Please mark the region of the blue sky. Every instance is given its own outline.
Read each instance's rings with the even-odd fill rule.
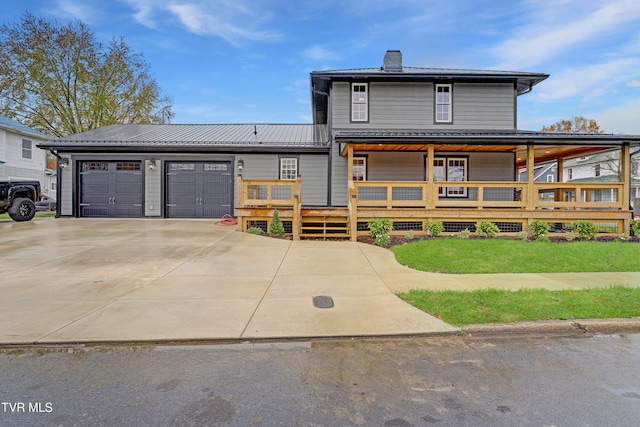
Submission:
[[[164,93],[174,98],[175,123],[311,123],[309,76],[310,71],[334,69],[380,67],[386,49],[402,50],[404,66],[545,72],[552,76],[518,99],[518,125],[520,129],[535,130],[564,118],[580,115],[595,119],[606,133],[640,134],[640,0],[359,0],[113,0],[101,2],[86,0],[24,0],[2,5],[1,23],[18,22],[24,11],[63,23],[79,18],[104,42],[121,35],[136,52],[142,52]]]

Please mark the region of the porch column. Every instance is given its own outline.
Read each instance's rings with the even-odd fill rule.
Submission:
[[[531,143],[527,143],[527,157],[526,161],[527,177],[527,189],[528,187],[526,202],[526,209],[532,211],[535,209],[536,192],[534,184],[535,176],[534,170],[535,164],[535,156],[534,145]]]
[[[237,208],[244,208],[244,195],[245,197],[244,189],[243,180],[241,175],[238,175],[237,178],[236,188],[237,196]],[[244,219],[241,215],[237,215],[237,219],[238,231],[245,231],[243,227],[244,227]]]
[[[428,144],[427,148],[426,171],[427,173],[426,178],[427,182],[426,189],[426,209],[431,210],[435,209],[435,198],[434,167],[434,157],[435,157],[433,144]]]
[[[621,179],[623,183],[622,195],[621,199],[623,211],[627,211],[630,207],[630,187],[631,179],[630,168],[631,162],[630,147],[630,143],[624,143],[621,148],[620,163],[620,169]],[[624,221],[623,219],[623,229],[620,233],[625,233],[629,231],[630,227],[630,221],[632,213],[630,213]]]
[[[348,207],[350,234],[351,241],[357,241],[357,194],[353,178],[353,146],[351,143],[347,143],[347,160],[348,164],[347,167],[348,177],[347,175],[348,183]]]
[[[563,169],[564,159],[562,158],[558,158],[557,161],[557,182],[563,182],[564,177],[563,174]]]

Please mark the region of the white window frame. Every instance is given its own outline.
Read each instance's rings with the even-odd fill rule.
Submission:
[[[452,84],[435,84],[435,123],[452,123]]]
[[[433,161],[433,174],[434,182],[445,181],[453,182],[458,181],[468,181],[468,158],[464,157],[436,157]],[[464,198],[468,196],[467,187],[438,187],[438,196],[443,197],[457,197]],[[455,167],[461,167],[462,167],[461,175],[458,170],[452,169]]]
[[[21,154],[21,158],[29,160],[33,159],[33,142],[30,140],[26,139],[22,139],[21,149],[22,153]]]
[[[352,170],[352,181],[367,181],[367,157],[353,157]]]
[[[280,157],[279,180],[296,180],[298,175],[298,159],[294,157]]]
[[[351,122],[368,122],[368,100],[369,96],[368,91],[368,83],[352,83],[351,88]]]
[[[546,182],[554,182],[554,175],[552,174],[547,174],[546,177]]]

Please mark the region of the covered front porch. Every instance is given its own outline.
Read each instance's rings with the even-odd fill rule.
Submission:
[[[601,232],[616,234],[628,232],[631,218],[630,203],[630,147],[628,141],[612,140],[611,136],[595,139],[558,137],[545,141],[500,139],[495,137],[490,141],[472,141],[457,139],[434,142],[403,138],[393,141],[364,136],[337,139],[341,157],[346,160],[347,192],[346,206],[313,207],[304,205],[301,178],[296,181],[272,181],[238,180],[238,204],[236,210],[240,229],[244,231],[252,226],[267,227],[276,207],[287,230],[295,238],[348,238],[352,240],[369,233],[367,223],[371,218],[388,218],[394,223],[393,234],[425,233],[423,223],[427,220],[444,222],[445,232],[451,233],[467,229],[473,232],[479,222],[488,221],[495,223],[503,234],[525,232],[532,221],[541,220],[549,222],[553,231],[562,231],[578,220],[590,221],[599,226]],[[562,173],[564,159],[613,148],[620,149],[620,182],[565,182]],[[372,160],[384,158],[385,153],[401,153],[413,159],[419,157],[424,166],[422,179],[402,180],[403,171],[387,169],[388,179],[372,179],[385,167],[383,162]],[[534,164],[551,161],[557,162],[556,177],[548,182],[535,182]],[[478,164],[472,153],[482,153],[483,173],[469,169],[469,164]],[[503,155],[501,174],[491,163],[492,153]],[[518,168],[526,168],[526,181],[518,181]],[[504,170],[510,169],[510,179],[505,179]],[[500,179],[491,179],[493,168]],[[509,154],[511,161],[504,163],[504,154]]]

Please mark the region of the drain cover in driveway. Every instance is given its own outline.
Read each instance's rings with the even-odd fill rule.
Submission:
[[[314,296],[313,299],[313,303],[314,307],[319,308],[332,308],[334,305],[333,299],[331,297],[327,296]]]

